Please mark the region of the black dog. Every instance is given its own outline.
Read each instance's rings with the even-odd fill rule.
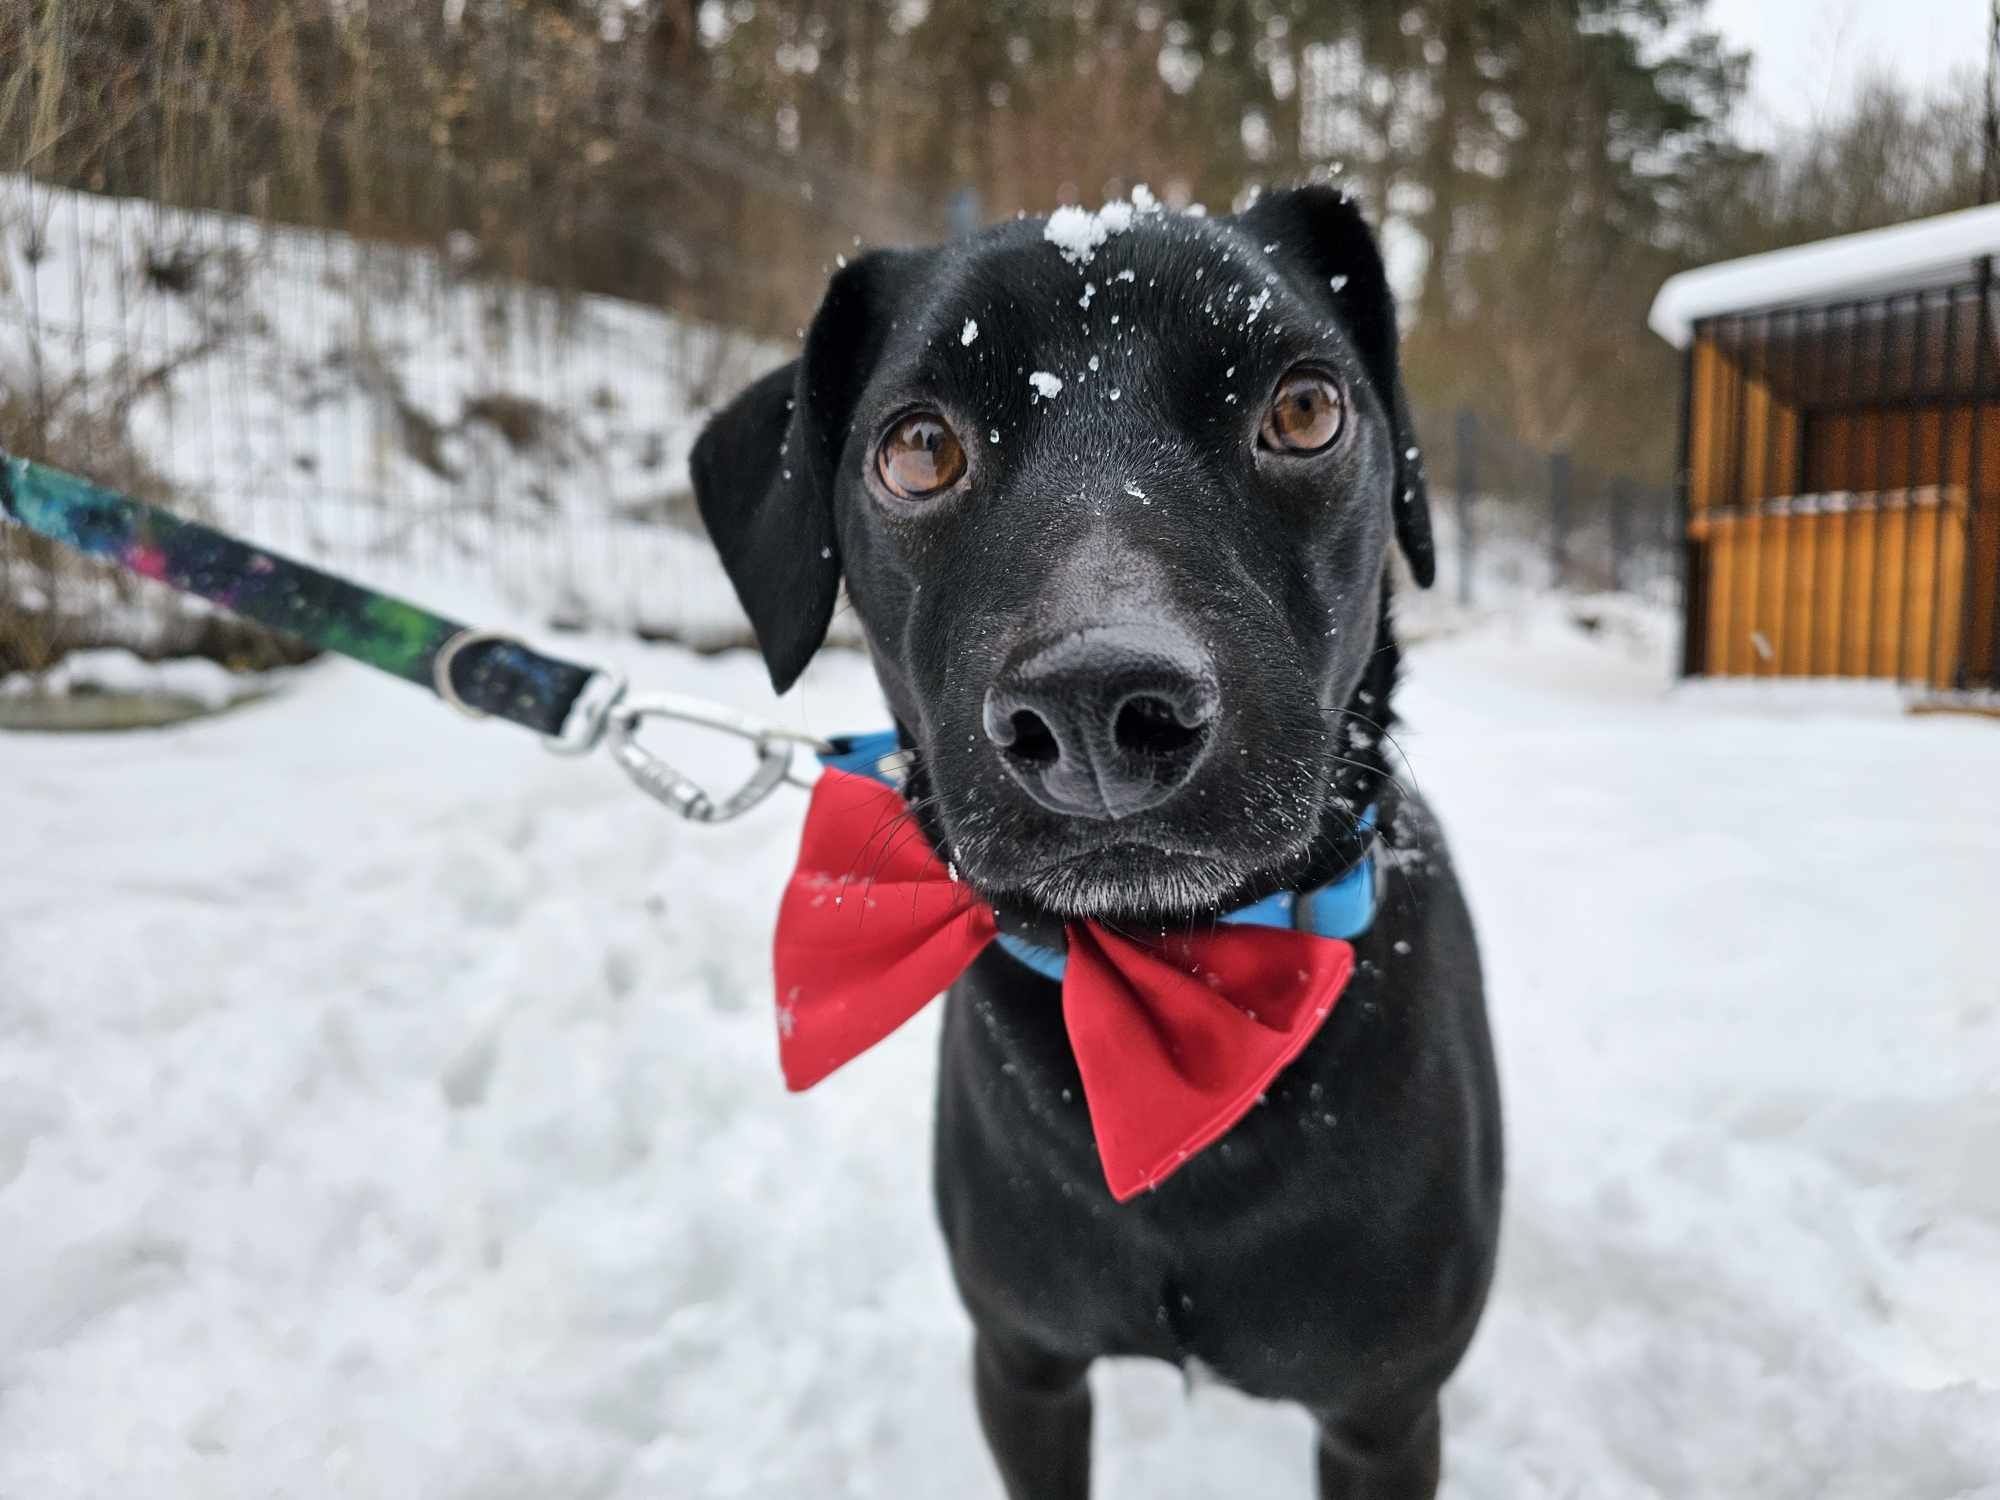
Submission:
[[[924,834],[1011,927],[1046,933],[1065,919],[1187,926],[1279,889],[1315,889],[1365,857],[1383,859],[1382,898],[1348,989],[1317,1036],[1232,1131],[1152,1191],[1118,1205],[1106,1191],[1053,983],[991,947],[949,994],[939,1089],[935,1192],[960,1291],[977,1327],[977,1407],[1010,1497],[1043,1500],[1087,1494],[1091,1408],[1084,1375],[1098,1356],[1148,1355],[1205,1369],[1245,1393],[1302,1403],[1319,1421],[1322,1496],[1429,1497],[1440,1475],[1439,1389],[1464,1351],[1483,1305],[1496,1246],[1502,1166],[1497,1096],[1473,928],[1433,821],[1382,759],[1396,670],[1387,562],[1393,536],[1421,584],[1433,573],[1426,494],[1399,376],[1393,303],[1371,234],[1342,194],[1313,187],[1267,196],[1233,219],[1144,212],[1016,222],[942,249],[868,254],[835,275],[797,362],[757,382],[705,430],[692,461],[700,507],[782,692],[820,646],[844,578],[913,768],[906,791]],[[1386,848],[1372,854],[1359,812],[1373,804]]]

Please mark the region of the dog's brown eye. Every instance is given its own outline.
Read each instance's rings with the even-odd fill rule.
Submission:
[[[1337,384],[1321,373],[1300,370],[1288,374],[1281,383],[1264,418],[1260,434],[1262,444],[1271,451],[1302,454],[1324,450],[1340,433],[1344,418],[1344,399]]]
[[[878,474],[888,490],[900,498],[913,499],[929,496],[954,485],[966,470],[966,453],[952,429],[935,413],[921,412],[904,417],[889,430],[876,453]]]

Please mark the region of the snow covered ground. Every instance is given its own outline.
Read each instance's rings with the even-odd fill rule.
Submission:
[[[765,941],[801,806],[790,799],[726,829],[689,828],[632,795],[609,765],[554,761],[509,728],[464,723],[402,686],[336,663],[304,671],[277,700],[148,736],[0,740],[0,1495],[10,1500],[267,1496],[519,1500],[838,1496],[995,1497],[963,1374],[967,1341],[926,1205],[934,1013],[805,1098],[781,1093],[769,1017]],[[1647,632],[1580,634],[1547,604],[1427,642],[1413,658],[1405,748],[1451,831],[1482,929],[1511,1128],[1511,1192],[1502,1270],[1486,1325],[1447,1399],[1450,1496],[1924,1500],[2000,1495],[2000,1012],[1992,917],[2000,879],[2000,734],[1991,722],[1911,717],[1854,694],[1671,691]],[[1098,1372],[1101,1496],[1309,1495],[1305,1422],[1149,1366]],[[599,642],[642,681],[767,706],[754,662]],[[822,731],[879,721],[864,664],[830,652],[784,716]]]

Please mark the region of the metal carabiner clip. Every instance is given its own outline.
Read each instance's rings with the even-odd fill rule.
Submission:
[[[811,785],[793,772],[794,751],[801,746],[820,752],[831,748],[825,742],[800,732],[769,725],[736,710],[704,700],[670,693],[628,695],[609,710],[606,733],[613,756],[637,787],[684,818],[705,824],[730,821],[762,803],[780,784]],[[751,742],[757,760],[749,775],[734,792],[719,798],[639,742],[638,731],[647,719],[667,719],[720,730]]]

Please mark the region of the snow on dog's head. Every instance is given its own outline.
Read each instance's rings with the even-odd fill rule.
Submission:
[[[1137,213],[1158,211],[1157,203],[1142,183],[1135,191],[1133,201],[1113,200],[1093,213],[1076,206],[1065,206],[1054,211],[1044,225],[1043,238],[1058,249],[1066,261],[1076,265],[1088,265],[1099,247],[1111,237],[1129,229]]]

